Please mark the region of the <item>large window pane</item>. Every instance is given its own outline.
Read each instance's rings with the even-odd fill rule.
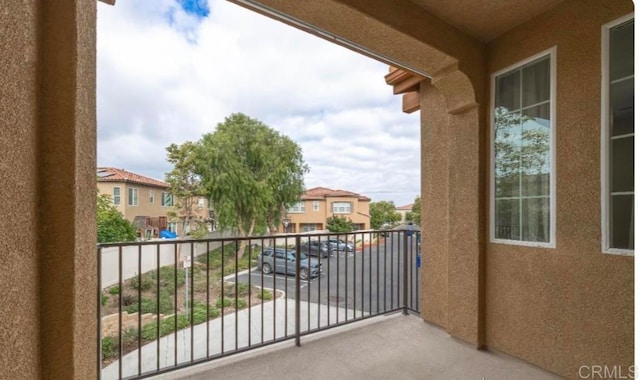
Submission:
[[[496,107],[503,107],[509,110],[514,110],[520,108],[520,71],[516,71],[513,73],[499,77],[497,81]]]
[[[541,61],[525,67],[522,71],[522,107],[524,107],[550,100],[550,63],[548,59],[545,59]]]
[[[523,196],[548,196],[550,193],[550,178],[551,168],[550,145],[551,136],[550,109],[550,104],[548,103],[542,105],[526,109],[522,111],[523,117],[523,123],[521,139],[521,170],[522,176],[521,183]]]
[[[519,112],[511,113],[507,113],[505,109],[501,108],[496,110],[496,118],[495,125],[496,127],[494,151],[495,149],[495,175],[496,197],[515,197],[520,195],[520,159],[522,122],[522,118]]]
[[[618,192],[634,192],[634,140],[633,135],[629,137],[621,138],[612,140],[611,145],[611,191],[615,193]]]
[[[634,249],[634,236],[633,232],[634,226],[633,214],[634,200],[634,195],[613,195],[611,199],[611,248],[626,249]]]
[[[616,83],[611,84],[610,90],[611,118],[611,136],[615,136],[633,133],[634,129],[634,81],[632,77]]]
[[[520,204],[520,200],[516,199],[509,199],[505,200],[496,200],[496,215],[495,236],[497,239],[520,240],[520,217],[519,212]]]
[[[612,81],[629,76],[634,74],[634,32],[633,28],[634,22],[630,21],[619,26],[615,27],[610,30],[610,80]]]
[[[522,200],[522,228],[523,240],[534,242],[549,242],[549,225],[550,215],[549,198],[531,198]]]

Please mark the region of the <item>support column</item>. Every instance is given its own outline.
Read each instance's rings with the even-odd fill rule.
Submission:
[[[39,3],[39,106],[38,207],[40,339],[40,378],[84,379],[97,378],[97,297],[95,200],[96,196],[95,168],[96,164],[96,81],[95,76],[96,60],[96,0],[48,0]]]

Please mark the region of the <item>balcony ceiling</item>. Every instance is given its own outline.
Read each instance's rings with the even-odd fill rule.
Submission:
[[[461,0],[452,1],[431,0],[409,0],[442,20],[464,32],[482,41],[487,42],[499,36],[505,32],[562,2],[562,0]]]

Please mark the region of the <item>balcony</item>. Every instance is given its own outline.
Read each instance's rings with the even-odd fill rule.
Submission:
[[[425,374],[461,376],[472,373],[490,377],[554,378],[548,374],[513,359],[475,350],[450,338],[446,333],[425,323],[417,315],[420,309],[420,235],[417,231],[394,230],[333,234],[303,234],[262,237],[159,241],[100,245],[98,249],[100,281],[99,289],[98,366],[102,379],[142,378],[161,375],[171,379],[194,375],[203,378],[219,377],[221,370],[231,378],[249,376],[290,377],[293,372],[310,370],[316,376],[354,377],[407,377],[424,378]],[[250,354],[254,359],[237,362]]]

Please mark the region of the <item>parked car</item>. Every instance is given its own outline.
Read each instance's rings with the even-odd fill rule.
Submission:
[[[282,248],[264,248],[257,258],[258,265],[264,274],[269,274],[275,271],[276,273],[291,274],[295,275],[296,271],[296,251]],[[300,261],[300,278],[304,280],[319,276],[322,271],[322,265],[317,259],[309,258],[305,253],[301,252],[299,257]]]
[[[330,251],[352,252],[355,250],[353,244],[349,243],[346,242],[340,239],[335,238],[331,238],[327,240],[329,245]]]
[[[311,241],[303,241],[300,245],[300,251],[310,256],[327,257],[335,251],[330,248],[328,241],[309,240]]]

